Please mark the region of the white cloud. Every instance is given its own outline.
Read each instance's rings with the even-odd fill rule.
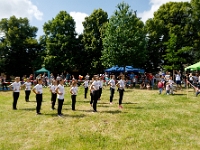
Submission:
[[[82,24],[82,22],[86,19],[84,18],[88,16],[88,15],[84,13],[78,12],[70,12],[71,17],[72,16],[76,23],[76,31],[79,35],[80,34],[82,33],[84,28]]]
[[[32,4],[31,0],[0,0],[1,7],[0,12],[0,19],[4,18],[8,18],[14,15],[14,16],[19,17],[26,17],[31,20],[32,20],[33,17],[37,19],[38,20],[42,20],[43,14],[41,11],[39,11],[36,5]]]
[[[141,12],[143,13],[138,13],[138,17],[139,17],[141,18],[143,22],[147,22],[145,21],[149,19],[149,18],[153,18],[153,16],[154,12],[158,10],[160,6],[166,3],[171,1],[172,2],[190,2],[190,0],[150,0],[151,9],[147,11]]]

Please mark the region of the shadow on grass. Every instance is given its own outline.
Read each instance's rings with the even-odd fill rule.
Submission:
[[[36,111],[36,108],[23,108],[19,110],[31,111]]]
[[[122,103],[126,105],[126,104],[130,105],[128,104],[137,104],[139,103],[128,102],[124,103]]]
[[[178,96],[182,95],[186,95],[188,94],[184,94],[176,93],[171,96]]]
[[[75,102],[82,103],[89,103],[91,101],[87,100],[89,101],[81,100],[83,101],[80,100]]]
[[[114,114],[125,113],[129,113],[122,110],[109,110],[107,111],[102,111],[99,113],[107,113]]]
[[[60,118],[69,118],[67,117],[74,118],[82,118],[86,116],[87,115],[82,114],[76,115],[77,114],[72,115],[74,114],[70,115],[72,114],[68,115],[70,114],[65,114]],[[47,116],[58,117],[57,113],[51,113],[47,114],[43,114],[41,115]]]

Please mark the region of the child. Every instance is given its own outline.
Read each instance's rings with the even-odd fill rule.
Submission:
[[[57,95],[56,91],[55,91],[57,87],[57,81],[53,79],[52,81],[52,85],[50,86],[51,98],[52,110],[56,109],[55,108],[55,106]]]
[[[93,92],[92,85],[89,86],[91,87],[89,87],[91,99],[90,102],[91,107],[92,107],[93,101],[94,100],[93,97]],[[92,83],[94,80],[94,78],[92,78]]]
[[[97,80],[98,80],[98,76],[96,75],[94,75],[94,80],[91,86],[91,89],[93,89],[93,112],[97,112],[97,101],[99,97],[99,93],[98,95],[99,91],[99,84]]]
[[[159,94],[161,94],[164,87],[164,85],[162,81],[161,80],[157,83],[159,84],[157,85],[159,90]]]
[[[85,91],[84,98],[86,99],[87,98],[87,94],[88,90],[89,82],[88,78],[85,77],[85,80],[83,84],[85,90],[83,91]]]
[[[115,76],[113,75],[112,74],[111,79],[108,83],[109,86],[110,84],[110,104],[112,104],[113,99],[115,91]]]
[[[75,111],[76,97],[78,91],[77,82],[76,80],[72,82],[72,85],[70,90],[72,102],[72,110]]]
[[[169,95],[170,93],[170,83],[168,81],[166,84],[166,94]]]
[[[119,90],[118,88],[119,92],[119,108],[122,109],[122,103],[124,91],[125,86],[124,75],[122,75],[120,81],[117,81],[119,82],[115,85],[118,86]]]
[[[20,79],[21,78],[17,77],[15,78],[15,82],[14,82],[8,87],[12,87],[13,93],[13,110],[17,110],[17,106],[16,108],[17,105],[17,102],[19,97],[21,84],[19,81]]]
[[[136,77],[134,76],[132,80],[133,86],[134,89],[136,85]]]
[[[150,86],[151,88],[150,83],[147,83],[146,87],[148,91],[149,89],[150,91]]]
[[[57,98],[58,96],[58,110],[57,113],[58,111],[58,115],[59,117],[63,116],[62,112],[62,108],[64,100],[64,81],[61,77],[58,81],[59,81],[59,85],[57,86],[56,90],[55,90],[58,95]]]
[[[43,82],[41,78],[38,79],[38,84],[34,86],[33,91],[36,95],[36,103],[37,101],[36,110],[36,114],[38,115],[42,114],[40,112],[42,101],[42,95],[43,91],[42,82]]]
[[[29,78],[27,78],[25,84],[24,82],[25,90],[25,101],[28,102],[29,102],[29,95],[30,97],[32,83],[31,83]]]

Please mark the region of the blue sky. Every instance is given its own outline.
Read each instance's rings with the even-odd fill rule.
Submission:
[[[137,10],[138,17],[139,17],[145,22],[148,18],[152,18],[153,17],[153,13],[163,4],[170,1],[178,1],[176,2],[185,1],[191,1],[189,0],[0,0],[1,7],[0,12],[0,19],[4,18],[8,18],[13,15],[17,17],[25,17],[29,18],[31,26],[35,26],[39,28],[37,35],[39,36],[43,34],[43,30],[42,28],[44,23],[53,18],[60,12],[58,11],[64,10],[68,12],[74,19],[76,22],[76,32],[81,33],[83,29],[82,22],[86,16],[88,16],[92,13],[94,9],[98,9],[100,8],[107,12],[109,17],[113,14],[116,9],[117,4],[118,4],[124,1],[124,2],[129,4],[130,5],[132,10]]]

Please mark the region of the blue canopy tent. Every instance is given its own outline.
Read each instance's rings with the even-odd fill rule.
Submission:
[[[113,67],[106,69],[105,72],[128,72],[128,73],[132,72],[139,73],[143,73],[146,71],[143,69],[137,68],[131,67],[133,66],[129,66],[123,67],[113,66]],[[125,71],[124,70],[125,67]]]

